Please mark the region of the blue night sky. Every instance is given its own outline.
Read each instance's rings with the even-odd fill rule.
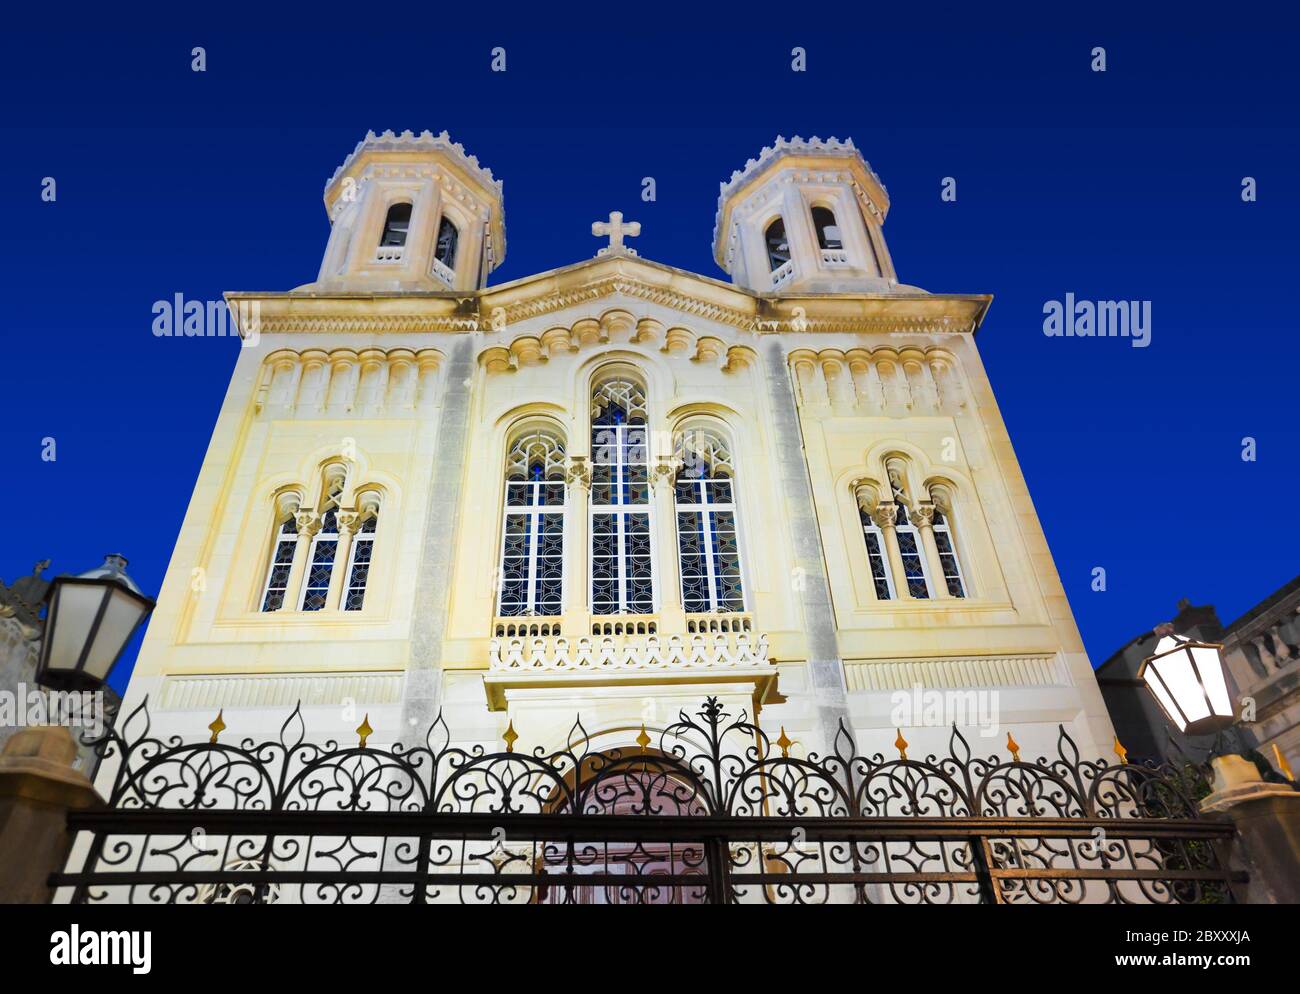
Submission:
[[[119,17],[110,34],[61,15],[37,31],[13,23],[0,43],[6,141],[0,163],[5,412],[0,431],[11,518],[0,548],[0,576],[10,582],[47,556],[54,572],[82,570],[121,550],[145,591],[157,592],[237,354],[233,339],[155,339],[150,306],[161,298],[215,299],[225,290],[285,290],[314,279],[328,233],[322,184],[368,129],[446,130],[504,180],[509,252],[496,284],[593,256],[590,223],[619,208],[644,227],[634,245],[644,257],[721,279],[709,249],[719,183],[777,135],[851,136],[886,183],[894,205],[884,230],[901,280],[937,292],[991,292],[996,298],[977,339],[1059,570],[1095,665],[1134,635],[1171,616],[1180,597],[1215,605],[1226,623],[1298,573],[1296,396],[1300,366],[1290,289],[1297,266],[1296,65],[1290,33],[1266,22],[1186,22],[1182,28],[1096,14],[1017,21],[1015,31],[960,22],[931,10],[910,24],[876,16],[844,21],[841,30],[742,32],[696,17],[685,34],[665,7],[557,17],[540,31],[521,28],[503,7],[458,26],[402,14],[400,34],[372,33],[364,5],[295,26],[264,12],[175,29]],[[1153,344],[1043,336],[1043,303],[1065,296],[1152,301]],[[1108,72],[1089,71],[1092,46],[1107,47]],[[207,47],[208,72],[190,72],[192,46]],[[507,73],[488,71],[493,46],[507,49]],[[790,72],[791,48],[807,48],[808,72]],[[957,178],[958,202],[939,201],[943,176]],[[640,202],[642,177],[656,177],[658,202]],[[1242,177],[1258,180],[1258,203],[1241,202]],[[1108,590],[1090,590],[1092,567],[1107,569]],[[44,176],[57,179],[57,202],[40,200]],[[1258,461],[1241,460],[1243,436],[1257,439]],[[57,461],[41,461],[44,437],[57,439]],[[775,24],[800,20],[789,6]]]

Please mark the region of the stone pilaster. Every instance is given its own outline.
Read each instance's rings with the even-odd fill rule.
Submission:
[[[420,741],[439,711],[441,697],[441,644],[448,620],[453,544],[461,508],[461,476],[466,452],[471,386],[474,375],[473,344],[469,337],[462,337],[449,349],[437,436],[432,463],[432,475],[420,563],[416,584],[410,655],[404,691],[400,742],[410,745]]]
[[[764,351],[764,367],[772,423],[775,463],[781,476],[777,482],[784,501],[793,540],[796,567],[802,571],[802,583],[791,583],[791,594],[801,610],[809,652],[808,665],[817,717],[825,748],[830,749],[838,733],[841,720],[849,727],[843,663],[838,644],[828,577],[813,500],[812,487],[805,459],[798,409],[785,355],[779,342],[772,341]]]

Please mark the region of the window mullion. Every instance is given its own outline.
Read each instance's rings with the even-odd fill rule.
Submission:
[[[716,611],[718,607],[717,588],[717,576],[716,551],[714,543],[714,534],[713,519],[707,499],[707,484],[703,488],[706,492],[700,496],[704,502],[699,511],[702,523],[701,532],[704,546],[706,573],[709,594],[708,601],[710,610]]]

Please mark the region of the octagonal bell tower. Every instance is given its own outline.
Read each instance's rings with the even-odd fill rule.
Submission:
[[[489,273],[504,259],[505,247],[502,183],[445,133],[368,133],[326,184],[324,197],[332,229],[317,282],[299,289],[324,292],[472,291],[484,287]]]
[[[721,185],[714,235],[714,258],[738,286],[760,293],[892,292],[899,284],[881,230],[890,202],[882,183],[850,140],[779,138]]]

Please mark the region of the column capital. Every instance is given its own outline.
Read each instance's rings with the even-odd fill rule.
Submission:
[[[872,513],[872,517],[879,528],[886,529],[891,529],[896,525],[897,511],[897,505],[891,501],[880,501]]]
[[[671,490],[675,485],[676,479],[684,464],[683,460],[677,457],[662,457],[657,460],[652,471],[652,482],[655,487],[665,487]]]
[[[911,511],[910,519],[918,528],[925,529],[932,528],[935,511],[935,505],[929,502],[919,502]]]
[[[295,513],[295,520],[299,537],[309,539],[313,537],[319,530],[322,523],[320,517],[312,510],[301,510]]]
[[[584,490],[589,490],[591,485],[592,473],[587,457],[580,455],[570,456],[565,473],[565,481],[567,485],[579,487]]]

